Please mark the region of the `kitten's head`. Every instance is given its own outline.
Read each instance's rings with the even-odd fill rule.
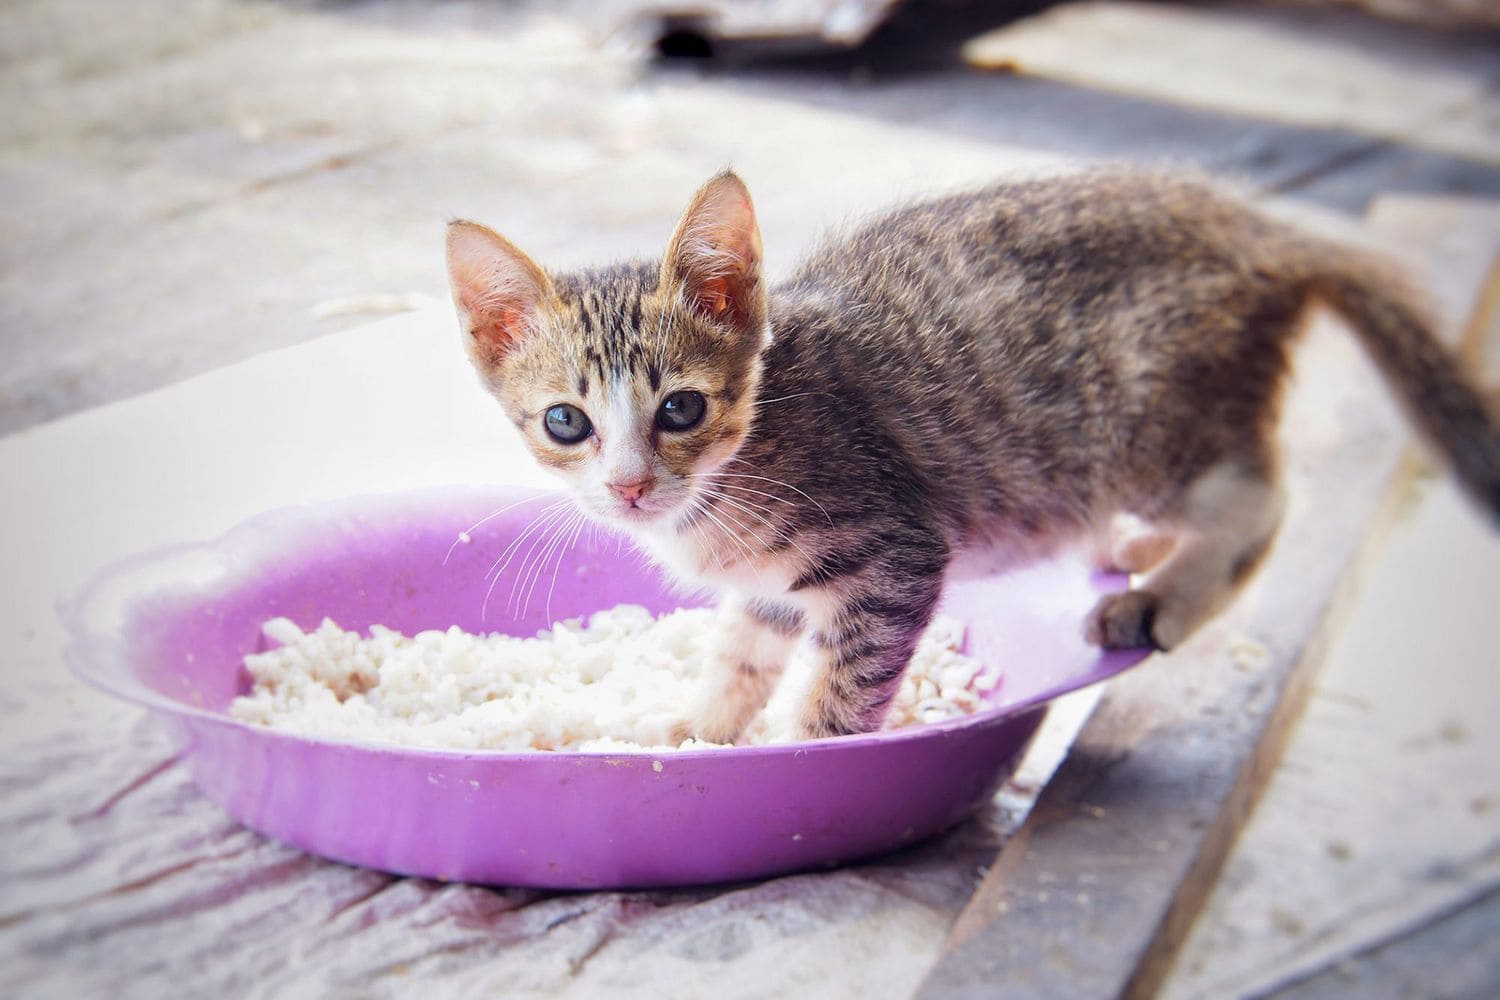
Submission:
[[[748,190],[736,175],[725,171],[700,188],[684,214],[660,264],[630,263],[595,271],[549,275],[505,238],[481,225],[461,221],[450,224],[447,239],[448,270],[467,350],[483,381],[519,429],[535,458],[568,483],[581,507],[603,519],[630,527],[674,519],[687,511],[701,474],[720,467],[734,455],[750,429],[762,350],[769,341],[765,287],[761,278],[761,243]]]

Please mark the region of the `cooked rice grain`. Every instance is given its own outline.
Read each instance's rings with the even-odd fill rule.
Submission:
[[[244,658],[255,685],[249,695],[234,700],[230,714],[245,721],[332,739],[468,750],[665,751],[673,724],[697,696],[700,674],[720,625],[716,610],[680,610],[655,618],[642,606],[620,605],[583,620],[567,620],[529,640],[498,634],[479,636],[454,628],[407,637],[376,624],[367,639],[326,620],[310,633],[283,617],[266,622],[262,632],[277,647]],[[939,616],[922,637],[884,727],[889,730],[973,713],[1000,679],[960,652],[965,632],[960,621]],[[746,735],[746,743],[759,744],[791,742],[796,706],[811,674],[811,656],[804,647],[789,666],[788,679]],[[714,746],[689,740],[680,749]]]

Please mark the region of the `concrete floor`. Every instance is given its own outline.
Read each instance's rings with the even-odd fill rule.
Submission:
[[[1193,164],[1320,207],[1357,215],[1376,194],[1390,190],[1500,195],[1500,165],[1340,127],[1304,127],[1015,75],[974,73],[957,58],[957,44],[1011,16],[1018,4],[912,4],[860,51],[774,60],[660,64],[585,5],[357,0],[349,2],[14,0],[0,10],[0,434],[14,432],[444,294],[438,241],[443,219],[460,214],[500,223],[533,253],[560,266],[652,250],[697,177],[733,161],[759,195],[773,271],[788,269],[809,217],[831,218],[920,190],[938,173],[925,166],[920,146],[940,142],[945,157],[971,157],[941,177],[981,176],[986,164],[1106,157]],[[1280,995],[1464,995],[1495,983],[1496,896],[1486,896],[1426,929],[1288,986]],[[1490,96],[1465,113],[1483,130],[1500,81],[1494,36],[1430,32],[1336,11],[1276,8],[1259,14],[1292,33],[1362,50],[1401,70],[1440,67]],[[910,162],[861,156],[862,149],[893,149],[893,136],[912,147]],[[1445,968],[1441,985],[1412,970]]]

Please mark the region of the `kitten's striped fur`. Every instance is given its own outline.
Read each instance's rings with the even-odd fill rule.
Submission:
[[[1275,223],[1200,181],[1102,168],[1059,178],[1008,183],[903,208],[822,245],[787,282],[766,294],[750,195],[733,173],[720,174],[696,194],[662,260],[550,277],[500,236],[469,222],[450,226],[449,266],[471,357],[540,460],[564,476],[587,511],[629,531],[674,572],[711,585],[741,610],[704,699],[687,716],[683,733],[730,741],[764,704],[793,645],[808,631],[824,662],[801,719],[807,737],[867,731],[878,724],[952,564],[975,552],[1003,565],[1038,559],[1071,542],[1092,542],[1115,567],[1143,573],[1136,590],[1102,599],[1084,628],[1101,645],[1174,647],[1230,598],[1270,545],[1282,507],[1272,433],[1291,343],[1312,300],[1328,302],[1350,320],[1408,408],[1482,505],[1500,517],[1500,436],[1496,419],[1431,335],[1414,298],[1385,263]],[[702,425],[669,433],[651,422],[662,399],[687,388],[707,397]],[[596,431],[577,445],[549,439],[541,415],[560,402],[582,408]],[[1145,520],[1153,534],[1112,548],[1106,528],[1121,511]]]

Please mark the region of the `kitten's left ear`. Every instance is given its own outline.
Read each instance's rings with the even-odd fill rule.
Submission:
[[[466,345],[473,360],[482,367],[492,366],[532,330],[540,303],[552,293],[551,281],[538,265],[502,236],[487,227],[467,221],[453,221],[447,228],[447,265],[456,308],[469,335]]]
[[[662,267],[663,287],[679,286],[690,305],[707,318],[741,332],[758,331],[765,326],[766,296],[761,277],[761,241],[748,188],[736,174],[727,170],[714,177],[696,193],[671,239]]]

